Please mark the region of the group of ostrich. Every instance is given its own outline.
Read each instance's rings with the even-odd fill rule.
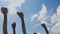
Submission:
[[[3,27],[3,34],[8,34],[7,27],[7,15],[8,11],[7,8],[3,7],[1,9],[2,13],[4,16]],[[22,25],[22,30],[23,34],[27,34],[25,26],[24,17],[24,16],[23,12],[17,12],[17,14],[21,20],[21,25],[22,23],[21,27]],[[47,34],[49,34],[49,32],[46,26],[47,25],[43,23],[43,24],[40,25],[44,28],[44,29],[46,33]],[[14,22],[15,23],[11,24],[13,30],[13,34],[16,34],[15,27],[16,29],[16,23]],[[35,31],[33,34],[37,34]]]

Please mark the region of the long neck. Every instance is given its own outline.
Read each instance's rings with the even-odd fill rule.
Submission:
[[[3,27],[3,34],[7,34],[7,14],[4,14],[4,18]]]
[[[45,27],[46,34],[49,34],[48,29]]]
[[[50,34],[49,33],[46,26],[44,28],[46,32],[46,34]]]
[[[14,27],[13,30],[13,34],[16,34],[15,29]]]
[[[22,24],[22,26],[23,34],[26,34],[25,23],[24,22],[24,18],[21,18]]]

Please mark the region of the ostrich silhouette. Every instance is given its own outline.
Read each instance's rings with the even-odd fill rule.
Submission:
[[[8,11],[7,8],[2,7],[1,10],[4,16],[3,27],[3,34],[7,34],[8,33],[7,30],[7,15]]]
[[[26,32],[24,20],[24,14],[21,12],[17,12],[18,15],[21,19],[22,24],[22,28],[23,34],[26,34]]]
[[[42,27],[45,29],[46,33],[47,34],[49,34],[48,30],[45,24],[43,22]]]
[[[16,23],[15,22],[12,24],[13,34],[16,34],[15,30],[16,26]]]

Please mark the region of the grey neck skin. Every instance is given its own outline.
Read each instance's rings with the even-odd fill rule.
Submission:
[[[24,20],[24,16],[22,12],[18,13],[20,12],[17,12],[18,15],[21,19],[22,28],[23,34],[26,34],[26,32]]]
[[[45,29],[46,33],[47,34],[49,34],[48,30],[45,24],[42,24],[42,27]]]
[[[7,34],[8,33],[7,30],[7,12],[8,12],[7,8],[2,7],[1,10],[4,16],[3,27],[3,34]]]
[[[13,34],[16,34],[15,30],[16,26],[16,23],[14,23],[12,24]]]

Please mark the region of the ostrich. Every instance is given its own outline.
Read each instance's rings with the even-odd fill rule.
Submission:
[[[14,23],[12,24],[13,34],[16,34],[15,30],[16,26],[16,23]]]
[[[26,32],[24,20],[24,15],[21,11],[20,14],[18,11],[17,13],[18,15],[21,19],[22,24],[22,28],[23,34],[26,34]]]
[[[45,24],[43,22],[42,27],[45,29],[46,33],[47,34],[49,34],[48,30]]]
[[[3,27],[3,34],[7,34],[8,33],[7,30],[7,15],[8,11],[7,8],[2,7],[1,10],[4,16]]]

